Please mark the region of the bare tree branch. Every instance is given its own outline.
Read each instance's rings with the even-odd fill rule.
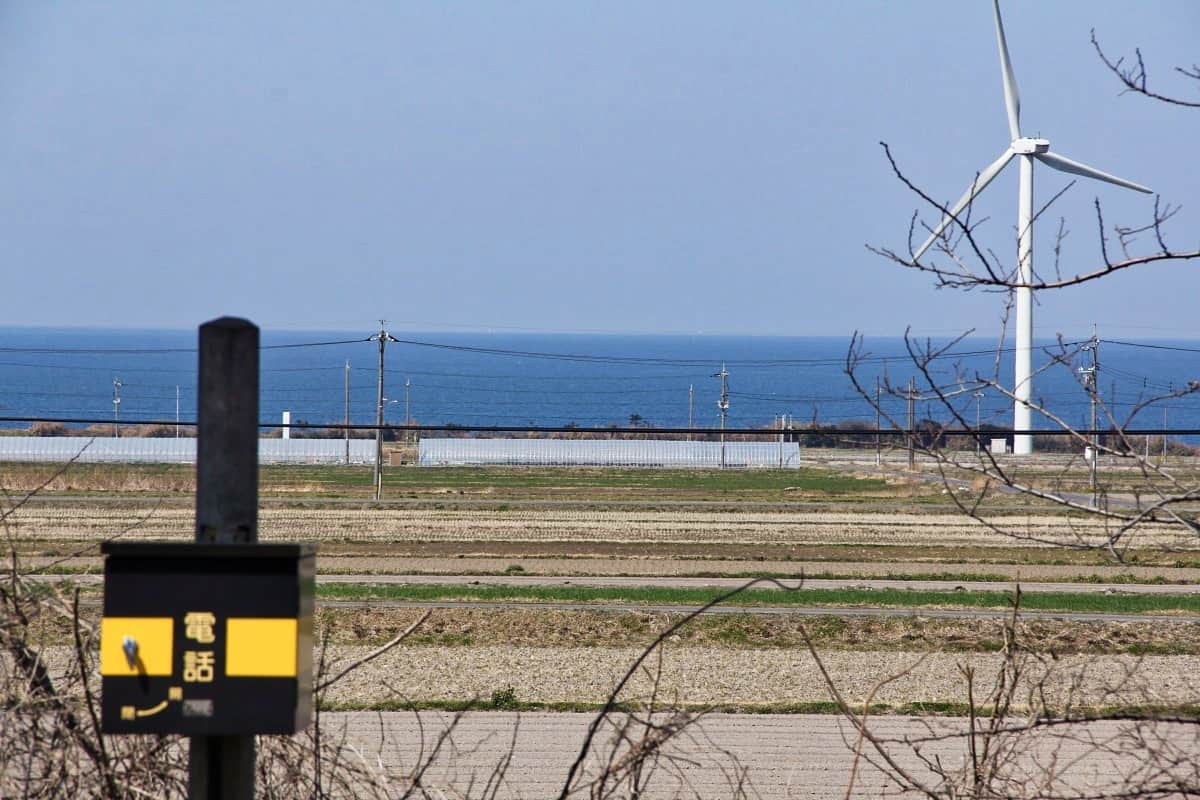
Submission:
[[[432,608],[423,614],[404,630],[384,644],[362,657],[351,663],[334,676],[323,680],[314,687],[314,692],[321,692],[353,671],[395,648],[416,631],[429,617],[433,612]]]
[[[1098,41],[1095,29],[1091,29],[1091,42],[1097,54],[1106,67],[1118,78],[1125,87],[1125,91],[1140,94],[1155,100],[1174,105],[1193,108],[1200,108],[1200,101],[1189,101],[1151,91],[1148,87],[1148,76],[1141,50],[1136,48],[1133,63],[1126,63],[1124,56],[1114,59],[1105,54]],[[1200,80],[1200,65],[1189,68],[1175,67],[1174,70],[1185,77],[1194,80]]]

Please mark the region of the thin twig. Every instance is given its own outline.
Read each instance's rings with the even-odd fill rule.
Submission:
[[[341,679],[351,672],[393,649],[401,643],[429,618],[434,610],[430,609],[403,631],[375,650],[351,663],[336,675],[321,682],[313,689],[317,692],[321,692]]]

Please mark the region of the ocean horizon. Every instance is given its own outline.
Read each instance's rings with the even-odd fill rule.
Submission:
[[[799,336],[493,332],[391,332],[399,341],[386,346],[385,420],[461,426],[626,426],[687,427],[690,415],[695,428],[719,426],[720,370],[727,371],[729,428],[762,427],[785,415],[800,423],[828,424],[856,420],[874,421],[874,410],[845,374],[850,336]],[[121,422],[194,420],[197,330],[187,330],[0,326],[0,416],[5,427],[25,427],[17,418],[112,420],[117,397]],[[349,372],[351,423],[375,423],[378,348],[365,332],[266,330],[261,333],[260,422],[273,425],[289,410],[293,423],[338,424],[346,417],[346,377]],[[1194,396],[1176,398],[1138,410],[1139,403],[1200,379],[1200,345],[1187,339],[1100,340],[1098,392],[1119,423],[1136,428],[1200,428],[1200,404]],[[1091,357],[1080,353],[1066,363],[1053,363],[1054,340],[1035,341],[1035,368],[1046,367],[1035,379],[1034,397],[1072,426],[1087,427],[1091,407],[1077,372]],[[923,385],[900,337],[866,337],[857,376],[862,389],[872,395],[876,382],[902,388],[912,376]],[[995,340],[975,335],[958,341],[933,366],[939,383],[993,374],[997,357]],[[977,397],[968,392],[952,401],[964,419],[984,425],[1011,426],[1011,402],[992,389]],[[917,400],[916,417],[947,421],[953,416],[935,400]],[[884,412],[903,420],[905,400],[884,394]],[[1011,349],[999,353],[1001,386],[1012,381]],[[947,337],[931,341],[937,347],[953,340]],[[1044,418],[1035,427],[1052,428]]]

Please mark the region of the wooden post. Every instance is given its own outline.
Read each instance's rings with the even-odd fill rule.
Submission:
[[[225,317],[201,325],[199,333],[197,480],[195,541],[199,544],[241,544],[257,542],[259,350],[259,329],[247,320]],[[255,749],[254,736],[195,736],[190,739],[189,797],[193,800],[250,800],[254,797]]]

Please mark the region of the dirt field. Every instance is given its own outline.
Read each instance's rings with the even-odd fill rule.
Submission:
[[[603,544],[819,546],[840,545],[906,547],[1034,547],[1100,545],[1112,531],[1103,520],[1069,518],[1059,514],[1041,513],[997,518],[997,523],[1020,536],[1004,536],[981,522],[953,513],[860,512],[850,509],[840,512],[745,512],[585,510],[552,508],[511,510],[331,507],[267,507],[259,513],[259,538],[263,541],[283,541],[413,543],[448,542],[470,549],[472,545],[498,542]],[[193,510],[179,507],[117,507],[79,503],[56,505],[41,503],[24,508],[7,523],[19,539],[97,541],[111,538],[138,539],[189,538],[193,532]],[[1150,523],[1137,536],[1141,546],[1180,549],[1193,545],[1195,537],[1175,526]]]
[[[516,700],[559,706],[600,706],[641,649],[632,647],[577,648],[549,645],[488,644],[465,647],[422,646],[399,648],[362,668],[362,675],[330,691],[325,700],[337,706],[378,708],[399,697],[436,701],[486,700],[499,691],[511,690]],[[802,648],[754,648],[670,647],[644,671],[639,671],[620,699],[630,702],[646,701],[653,693],[689,707],[757,708],[782,711],[805,705],[829,704],[830,695],[812,656]],[[1194,707],[1200,704],[1200,692],[1190,678],[1200,666],[1200,656],[1100,656],[1061,656],[1050,663],[1033,665],[1018,690],[1024,700],[1034,688],[1052,707]],[[982,677],[998,674],[1001,658],[994,654],[930,653],[831,649],[820,655],[846,701],[859,706],[866,700],[894,707],[963,705],[966,700],[961,669],[972,668]],[[366,654],[366,648],[339,649],[339,662]],[[877,689],[882,678],[901,673],[905,676]]]
[[[982,579],[1184,581],[1200,577],[1200,555],[1189,538],[1166,526],[1147,525],[1129,564],[1114,565],[1105,553],[1078,547],[1102,541],[1109,532],[1104,523],[1045,510],[997,507],[993,520],[1021,536],[1006,536],[946,508],[925,503],[925,488],[896,506],[905,486],[863,476],[858,466],[849,475],[814,475],[803,492],[817,503],[761,505],[785,499],[803,482],[796,474],[736,474],[723,486],[721,475],[703,476],[721,508],[708,507],[683,476],[601,471],[391,472],[418,495],[462,497],[452,484],[461,478],[465,494],[478,497],[500,489],[514,504],[341,502],[317,497],[267,503],[259,514],[262,541],[317,541],[322,572],[557,575],[568,576],[758,575],[943,576],[965,582]],[[337,706],[384,707],[398,696],[429,703],[470,700],[510,687],[521,703],[593,706],[671,616],[654,614],[450,609],[438,613],[412,640],[374,662],[326,699]],[[875,681],[927,657],[908,679],[891,684],[877,701],[899,707],[914,703],[945,705],[963,702],[961,667],[969,664],[983,675],[995,669],[1002,637],[996,622],[923,619],[915,613],[910,620],[807,620],[817,646],[848,697],[863,698]],[[830,700],[799,634],[799,620],[781,619],[696,624],[670,642],[663,662],[662,685],[680,702],[782,710]],[[1027,629],[1032,647],[1054,655],[1056,688],[1087,668],[1138,680],[1107,694],[1104,680],[1073,696],[1076,702],[1188,705],[1198,703],[1184,677],[1198,666],[1200,638],[1193,623],[1148,623],[1132,626],[1056,622]],[[141,501],[126,492],[121,499],[40,498],[7,520],[25,562],[36,568],[96,569],[98,543],[105,538],[191,540],[193,511],[179,498]],[[341,664],[365,654],[406,625],[404,615],[377,608],[367,614],[321,612],[322,633],[331,636],[331,656]],[[635,508],[623,506],[631,481],[662,501]],[[588,501],[582,505],[523,500],[570,495],[573,482]],[[313,475],[295,472],[293,490],[312,495]],[[288,494],[283,471],[270,476],[275,493]],[[693,506],[672,506],[682,492]],[[869,490],[856,500],[855,485]]]

